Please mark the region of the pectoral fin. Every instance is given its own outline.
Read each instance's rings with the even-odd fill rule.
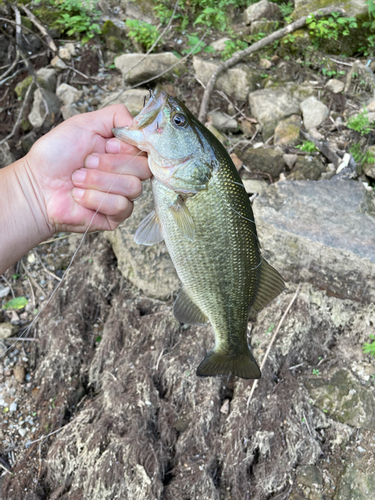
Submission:
[[[192,325],[203,325],[207,323],[207,318],[202,312],[199,308],[191,299],[184,289],[182,288],[178,294],[173,307],[173,313],[176,319],[181,322]]]
[[[194,222],[188,209],[183,199],[179,196],[174,204],[169,207],[174,220],[185,238],[193,242],[195,238],[195,227]]]
[[[285,288],[285,284],[280,274],[270,265],[263,258],[260,268],[260,275],[259,284],[257,292],[254,303],[252,304],[252,308],[257,311],[261,310],[283,291]]]
[[[152,245],[163,241],[164,237],[163,238],[160,222],[156,213],[155,210],[152,210],[141,223],[138,228],[135,234],[134,239],[137,244],[148,245]]]

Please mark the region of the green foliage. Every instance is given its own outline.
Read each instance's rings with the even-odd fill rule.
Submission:
[[[192,54],[194,55],[198,53],[202,50],[203,50],[208,53],[210,53],[214,52],[214,48],[211,46],[206,46],[206,45],[203,40],[198,46],[200,39],[196,34],[191,34],[193,35],[187,35],[189,48],[183,50],[182,53],[186,54],[191,52],[190,51],[195,47],[197,47],[193,50]]]
[[[229,40],[225,42],[225,48],[223,52],[221,53],[221,57],[224,61],[228,59],[237,51],[246,49],[249,45],[247,43],[241,40]]]
[[[293,2],[292,1],[288,1],[287,3],[280,4],[280,7],[281,13],[284,19],[288,22],[289,22],[289,17],[292,12],[293,12],[294,8]]]
[[[96,35],[102,33],[98,22],[100,19],[100,11],[96,8],[97,4],[96,0],[87,1],[77,0],[50,0],[50,3],[58,9],[60,16],[56,23],[62,26],[63,32],[70,36],[76,35],[80,36],[83,35],[82,42],[85,43]]]
[[[358,113],[358,114],[350,118],[349,119],[347,123],[347,127],[355,131],[360,133],[362,135],[367,134],[371,131],[370,122],[368,116],[368,112],[367,108],[364,107],[362,113]]]
[[[364,22],[362,26],[365,28],[369,28],[370,31],[375,31],[375,0],[365,0],[368,8],[368,12],[370,20],[366,22]],[[363,54],[367,56],[373,53],[375,46],[375,34],[370,34],[366,37],[367,39],[367,46],[361,47],[361,50],[365,53]]]
[[[370,354],[370,355],[375,357],[375,335],[371,334],[369,335],[370,339],[374,342],[368,343],[364,343],[363,348],[363,352],[366,354]]]
[[[349,151],[352,155],[354,159],[357,163],[361,165],[365,163],[375,163],[375,156],[373,155],[367,150],[366,150],[363,154],[362,147],[359,143],[355,143],[350,147]]]
[[[160,34],[158,29],[154,26],[146,22],[138,20],[132,19],[127,19],[126,24],[130,29],[128,34],[130,38],[136,42],[141,44],[146,50],[149,50],[151,46],[155,43]]]
[[[355,18],[351,18],[341,17],[340,13],[334,12],[327,18],[316,19],[314,15],[309,15],[306,21],[310,35],[317,46],[318,46],[322,41],[332,39],[337,41],[339,36],[346,36],[350,35],[350,30],[358,27],[357,23]]]
[[[300,145],[297,145],[296,148],[301,150],[302,151],[310,153],[314,153],[314,152],[318,151],[318,150],[313,142],[309,141],[302,141],[304,142]]]
[[[315,368],[312,370],[312,374],[315,376],[320,376],[320,371],[319,369],[315,369]]]
[[[7,302],[2,308],[7,310],[10,309],[22,309],[28,304],[28,300],[24,297],[17,297]]]

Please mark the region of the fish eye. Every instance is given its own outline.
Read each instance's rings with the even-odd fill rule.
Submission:
[[[180,113],[176,113],[173,117],[173,121],[175,125],[179,126],[177,127],[182,127],[186,125],[187,121],[186,117],[182,114]]]

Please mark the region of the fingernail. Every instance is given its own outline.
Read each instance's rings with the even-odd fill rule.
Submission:
[[[120,152],[120,145],[116,139],[111,139],[107,142],[106,147],[106,149],[108,153],[113,153],[115,154]]]
[[[86,158],[85,162],[85,166],[89,168],[97,168],[99,164],[99,157],[94,155],[90,155]]]
[[[76,182],[80,183],[84,181],[86,177],[86,171],[83,169],[79,169],[81,170],[77,170],[72,174],[72,178],[74,182]]]
[[[73,197],[79,199],[83,197],[84,193],[85,190],[80,188],[73,188],[72,193]]]

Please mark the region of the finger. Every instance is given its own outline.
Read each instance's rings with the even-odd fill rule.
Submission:
[[[119,127],[132,124],[133,118],[124,104],[115,104],[115,105],[109,106],[96,111],[76,116],[74,122],[89,130],[93,131],[103,137],[109,138],[113,137],[112,128]]]
[[[129,154],[134,156],[140,153],[140,149],[136,148],[136,147],[125,142],[121,141],[116,138],[110,138],[106,143],[106,152],[108,153],[117,154],[121,153],[122,154]],[[147,152],[143,152],[139,155],[142,156],[147,156]]]
[[[94,190],[86,190],[79,188],[73,188],[72,193],[74,200],[80,205],[95,212],[98,210],[98,213],[108,216],[114,221],[119,222],[124,220],[131,215],[133,208],[133,203],[124,196],[107,193],[109,194]]]
[[[139,156],[135,157],[130,155],[121,154],[117,155],[105,154],[92,154],[85,158],[85,167],[89,169],[95,169],[99,171],[134,175],[138,177],[142,180],[148,179],[151,175],[148,165],[147,158]]]
[[[131,200],[139,197],[142,192],[142,185],[140,180],[137,176],[131,175],[119,175],[117,174],[82,168],[73,172],[72,179],[75,186],[80,188],[101,191],[105,193],[109,192],[113,194],[124,196]]]

